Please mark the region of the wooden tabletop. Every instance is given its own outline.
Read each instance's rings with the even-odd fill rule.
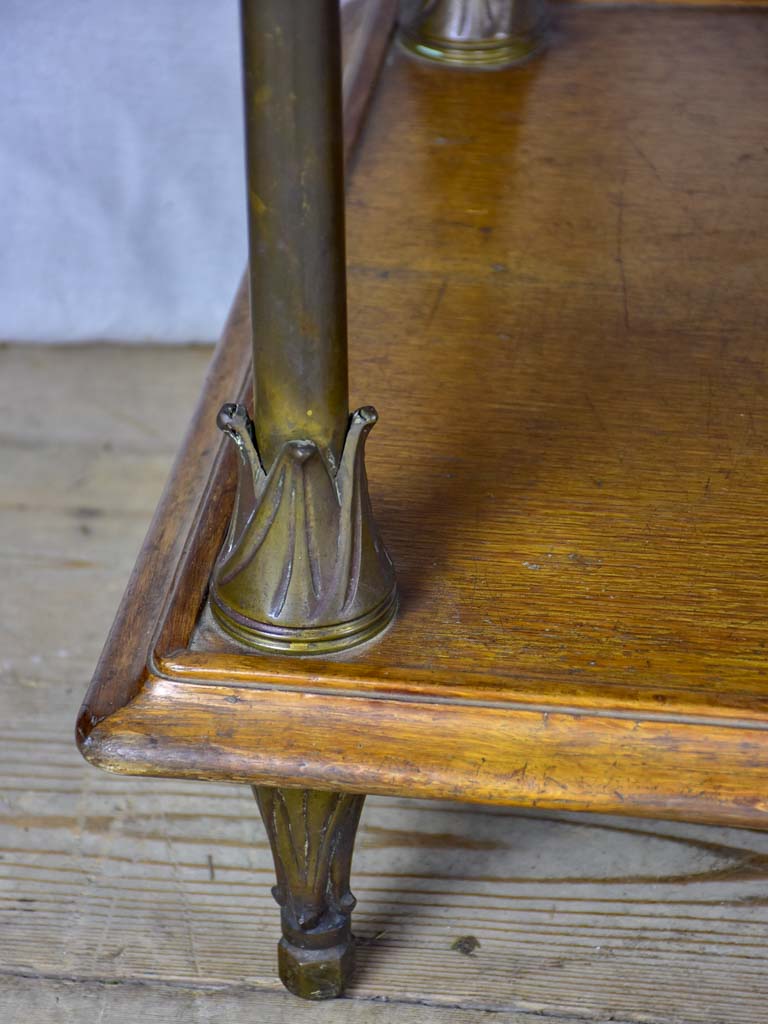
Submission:
[[[247,371],[247,321],[241,301],[220,349],[201,406],[80,720],[86,756],[113,770],[327,786],[362,791],[674,816],[756,825],[766,823],[765,779],[768,756],[766,456],[766,303],[768,20],[762,11],[562,9],[549,53],[524,67],[497,73],[459,73],[421,65],[392,52],[352,165],[348,219],[352,394],[355,404],[374,403],[382,417],[368,444],[368,470],[376,515],[398,570],[402,606],[396,622],[379,642],[332,660],[268,658],[247,653],[217,633],[205,613],[205,587],[232,501],[233,463],[215,435],[215,408],[238,395]]]

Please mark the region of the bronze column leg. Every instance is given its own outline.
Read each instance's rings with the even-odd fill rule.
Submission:
[[[356,832],[365,796],[313,790],[287,789],[255,786],[254,791],[270,841],[275,863],[277,883],[272,892],[281,908],[282,937],[278,946],[279,976],[288,990],[301,998],[318,1000],[340,996],[351,976],[354,962],[354,941],[351,931],[351,914],[356,902],[349,889],[350,868]]]
[[[335,466],[339,463],[348,425],[345,224],[341,48],[338,2],[331,0],[242,0],[242,33],[250,253],[249,278],[252,312],[255,409],[254,427],[264,468],[270,469],[286,441],[311,438]]]
[[[347,383],[347,337],[340,25],[338,0],[241,0],[243,43],[254,396],[253,420],[242,405],[226,404],[217,422],[238,448],[239,488],[229,532],[211,578],[211,610],[223,629],[250,648],[294,654],[330,653],[369,640],[389,625],[396,608],[394,569],[376,529],[368,494],[364,460],[364,443],[378,416],[371,406],[349,413]]]

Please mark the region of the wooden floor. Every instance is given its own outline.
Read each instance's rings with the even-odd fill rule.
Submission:
[[[361,968],[349,998],[331,1005],[302,1005],[281,991],[273,957],[279,918],[270,896],[271,870],[266,838],[247,789],[225,785],[108,777],[82,762],[71,738],[75,714],[199,388],[209,353],[208,349],[0,348],[0,577],[3,581],[0,626],[0,1018],[4,1024],[56,1024],[69,1021],[285,1024],[301,1021],[461,1024],[575,1021],[752,1024],[765,1021],[768,1003],[768,833],[621,819],[499,810],[421,801],[371,799],[366,807],[353,874]]]

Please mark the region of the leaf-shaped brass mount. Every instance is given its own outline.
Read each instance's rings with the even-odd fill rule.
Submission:
[[[319,447],[311,440],[287,440],[267,472],[262,465],[251,421],[243,405],[226,404],[219,413],[217,424],[236,444],[239,455],[238,488],[228,534],[214,568],[210,592],[212,610],[218,622],[230,634],[250,647],[294,654],[326,653],[348,648],[372,638],[387,626],[397,609],[394,568],[376,528],[369,499],[364,460],[365,439],[378,418],[372,406],[352,413],[338,469],[331,465]]]

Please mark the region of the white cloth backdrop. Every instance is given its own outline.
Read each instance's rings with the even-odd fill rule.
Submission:
[[[31,341],[117,340],[183,342],[213,340],[220,331],[246,259],[238,4],[231,0],[0,0],[0,340]]]

